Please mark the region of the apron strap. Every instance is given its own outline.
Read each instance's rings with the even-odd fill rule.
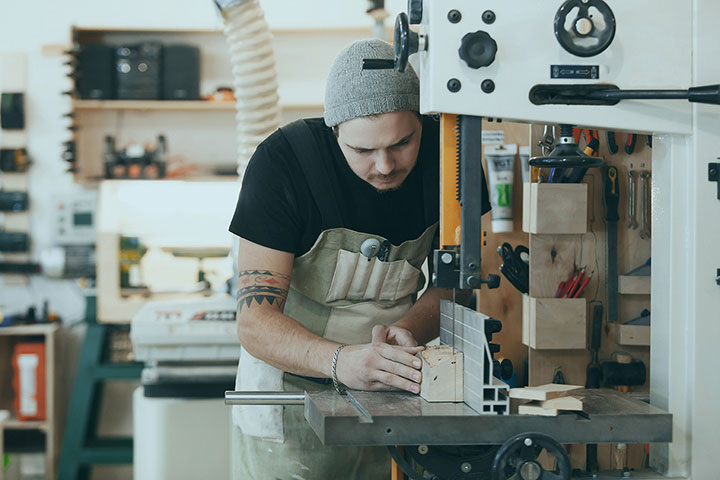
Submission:
[[[324,160],[313,134],[304,120],[300,119],[279,128],[289,143],[302,169],[311,192],[320,212],[324,230],[329,227],[340,227],[345,225],[333,191],[333,186],[330,180]]]

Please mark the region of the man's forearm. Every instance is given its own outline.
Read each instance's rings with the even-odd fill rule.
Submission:
[[[256,307],[249,311],[239,312],[238,336],[245,349],[252,355],[275,367],[287,372],[310,377],[330,377],[330,371],[332,356],[338,344],[325,339],[314,334],[301,325],[297,321],[275,309],[268,307]]]

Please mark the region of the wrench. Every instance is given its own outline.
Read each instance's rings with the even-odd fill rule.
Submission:
[[[554,146],[555,141],[554,130],[554,126],[545,124],[543,135],[538,142],[538,146],[542,147],[543,155],[547,156],[552,150]]]
[[[638,229],[638,224],[636,218],[636,214],[635,193],[636,183],[635,176],[636,172],[633,170],[628,171],[628,180],[629,184],[628,195],[628,217],[626,225],[628,229]]]
[[[650,175],[648,171],[642,170],[640,176],[642,182],[641,197],[641,225],[640,238],[643,239],[650,238],[650,228],[647,217],[650,206],[649,191],[649,181]]]

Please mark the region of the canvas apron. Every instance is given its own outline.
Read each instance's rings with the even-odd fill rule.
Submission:
[[[424,280],[420,269],[430,251],[437,227],[435,222],[418,238],[387,249],[382,259],[361,255],[361,246],[368,238],[375,238],[386,246],[390,243],[380,236],[356,232],[348,229],[327,227],[346,224],[333,197],[333,186],[326,169],[317,167],[323,161],[312,134],[302,120],[280,128],[295,152],[322,217],[323,230],[311,249],[294,261],[289,292],[284,312],[315,334],[339,343],[352,344],[370,343],[373,325],[390,325],[400,319],[411,307]],[[233,406],[233,437],[232,442],[233,478],[246,480],[377,479],[389,478],[390,459],[384,447],[341,447],[323,446],[304,418],[302,405],[287,406]],[[255,391],[315,391],[332,389],[332,384],[321,384],[283,372],[253,357],[242,347],[236,382],[236,390]],[[418,199],[419,206],[425,203],[426,218],[433,218],[434,198],[429,193],[425,199]],[[437,178],[424,176],[423,181],[431,188],[437,188]]]
[[[368,238],[382,238],[345,229],[333,229],[322,232],[312,249],[294,262],[290,290],[284,312],[314,333],[335,342],[349,344],[370,343],[373,325],[388,325],[400,319],[412,307],[417,291],[425,284],[420,268],[428,254],[437,226],[433,224],[418,238],[390,248],[385,262],[376,257],[368,258],[359,253],[361,244]],[[326,447],[322,445],[303,417],[303,405],[290,406],[233,406],[234,435],[233,458],[234,478],[265,480],[284,479],[373,479],[387,478],[390,464],[386,449],[378,447]],[[236,390],[295,390],[318,391],[332,387],[287,374],[251,356],[246,350],[242,348],[236,383]]]

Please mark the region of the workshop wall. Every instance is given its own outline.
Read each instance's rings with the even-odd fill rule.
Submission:
[[[37,261],[38,252],[52,245],[53,217],[56,199],[82,190],[65,171],[68,166],[61,159],[62,143],[70,139],[69,120],[62,117],[71,110],[71,99],[61,93],[71,89],[72,83],[67,77],[66,56],[43,54],[43,46],[70,46],[72,27],[152,29],[214,29],[219,25],[220,19],[211,0],[128,0],[121,2],[81,0],[39,0],[32,2],[2,2],[0,9],[0,43],[2,51],[23,52],[27,58],[26,118],[27,148],[33,162],[29,178],[31,210],[32,259]],[[60,315],[66,326],[76,325],[62,342],[63,359],[58,385],[71,385],[77,352],[83,333],[81,322],[84,312],[84,295],[74,281],[48,279],[37,275],[25,285],[7,285],[0,282],[0,308],[7,312],[20,312],[31,306],[41,306],[44,300],[49,300],[51,309]],[[320,29],[367,28],[367,36],[371,35],[373,22],[365,13],[366,1],[340,2],[329,0],[315,0],[311,2],[294,2],[279,0],[260,0],[271,29]],[[111,384],[107,386],[99,434],[129,434],[132,430],[132,417],[129,406],[133,386],[123,383]],[[95,468],[94,478],[131,478],[131,467]],[[388,0],[385,6],[392,15],[386,24],[391,25],[395,15],[406,7],[405,0]],[[287,62],[297,65],[302,59],[275,57],[280,69]],[[325,83],[325,72],[311,69],[320,85]],[[322,39],[318,39],[317,48],[322,46]],[[313,56],[312,48],[305,55]],[[59,392],[66,397],[70,392]]]

